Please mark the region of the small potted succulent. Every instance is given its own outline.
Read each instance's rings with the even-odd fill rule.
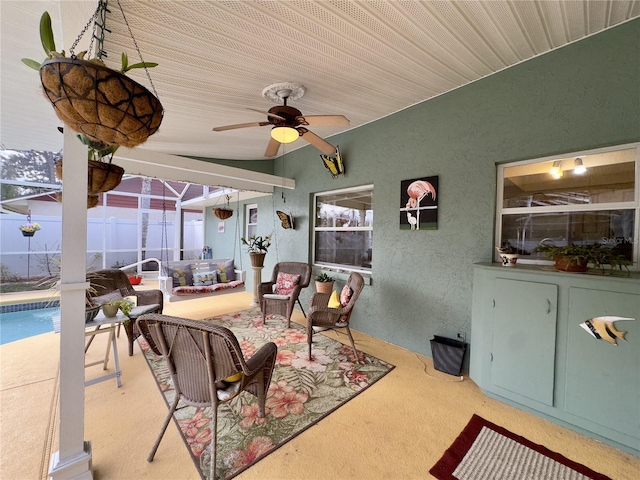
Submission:
[[[253,235],[248,239],[242,236],[241,240],[242,244],[246,246],[251,259],[252,267],[263,267],[265,256],[271,244],[271,235],[264,236],[257,236]]]
[[[23,235],[23,236],[30,237],[34,236],[35,232],[41,229],[41,226],[37,223],[33,223],[29,221],[27,222],[29,223],[24,224],[19,227]]]
[[[317,293],[330,294],[333,289],[335,279],[324,272],[319,275],[315,277],[315,284]]]

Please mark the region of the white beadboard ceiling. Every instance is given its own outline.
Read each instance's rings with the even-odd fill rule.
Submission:
[[[159,66],[148,71],[166,113],[160,130],[140,148],[170,154],[242,160],[263,158],[269,135],[268,125],[213,133],[212,127],[266,120],[266,116],[247,108],[265,111],[276,104],[262,97],[263,88],[278,81],[304,84],[307,93],[300,99],[289,103],[307,115],[342,114],[350,120],[350,127],[308,127],[331,143],[331,135],[355,128],[636,17],[640,16],[640,1],[630,0],[508,0],[501,1],[327,0],[319,1],[297,0],[277,1],[119,0],[145,61],[158,62]],[[5,148],[59,150],[63,140],[57,129],[59,122],[38,90],[37,74],[20,63],[20,57],[43,58],[37,32],[39,17],[45,9],[51,13],[59,49],[69,47],[74,38],[60,39],[70,11],[56,1],[1,1],[2,82],[1,141]],[[140,61],[116,0],[110,0],[105,45],[108,66],[119,67],[121,51],[128,53],[131,63]],[[143,71],[133,71],[130,75],[145,86],[151,87]],[[301,139],[286,147],[288,151],[308,145]],[[89,12],[98,2],[89,2]]]

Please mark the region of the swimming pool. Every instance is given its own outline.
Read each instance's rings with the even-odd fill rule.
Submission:
[[[4,313],[0,313],[0,345],[12,342],[40,334],[54,331],[53,322],[56,317],[59,321],[60,313],[60,307],[51,307],[49,308],[41,308],[30,310],[11,311]]]

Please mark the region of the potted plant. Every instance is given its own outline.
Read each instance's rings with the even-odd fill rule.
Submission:
[[[145,142],[147,138],[158,130],[163,117],[163,109],[158,99],[145,88],[124,74],[131,69],[155,67],[155,63],[144,62],[129,64],[127,55],[123,53],[121,59],[122,67],[119,72],[106,67],[100,58],[96,58],[85,60],[86,51],[76,55],[71,46],[70,57],[66,57],[65,52],[57,52],[49,13],[45,11],[40,19],[40,36],[46,57],[42,63],[29,59],[21,59],[26,65],[39,71],[44,94],[53,106],[58,118],[76,132],[84,134],[92,140],[109,145],[122,145],[132,148]],[[96,17],[102,7],[100,4],[92,20]],[[84,34],[85,28],[79,38]]]
[[[23,236],[30,237],[34,236],[35,232],[41,229],[41,226],[37,223],[33,223],[29,221],[28,223],[24,224],[19,227],[23,235]]]
[[[332,292],[335,279],[324,272],[319,275],[315,277],[315,284],[317,293],[329,294]]]
[[[102,304],[102,309],[105,316],[110,318],[116,316],[118,311],[120,308],[121,304],[121,300],[112,300]]]
[[[222,220],[225,220],[229,218],[233,215],[233,209],[231,209],[229,205],[230,195],[226,195],[226,205],[222,207],[218,207],[214,206],[213,210],[213,214],[218,218]]]
[[[262,267],[264,263],[264,258],[271,244],[271,235],[264,236],[256,236],[255,235],[247,239],[243,236],[240,241],[247,247],[247,251],[250,255],[251,261],[253,267]]]
[[[616,254],[609,248],[601,244],[588,244],[582,245],[570,244],[563,246],[557,246],[550,244],[537,245],[533,250],[534,253],[540,253],[549,258],[554,260],[556,269],[561,271],[574,272],[586,272],[589,264],[604,271],[605,265],[609,265],[610,270],[618,269],[621,270],[624,268],[628,271],[628,262],[625,256]]]
[[[81,134],[76,136],[83,144],[88,146],[88,166],[87,208],[94,208],[98,203],[100,193],[109,191],[117,187],[120,183],[125,172],[123,168],[117,165],[111,163],[114,154],[118,147],[117,145],[107,145],[103,143],[92,140],[85,135]],[[63,159],[62,157],[55,161],[56,176],[62,181],[63,177]],[[59,202],[62,198],[62,193],[56,195]],[[58,129],[62,132],[62,128]]]
[[[500,247],[496,247],[501,260],[502,265],[506,267],[512,267],[516,265],[517,260],[519,256],[518,254],[509,243],[505,243]]]

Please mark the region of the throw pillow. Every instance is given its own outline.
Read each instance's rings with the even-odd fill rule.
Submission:
[[[194,286],[202,286],[211,285],[217,282],[217,270],[212,272],[202,272],[193,274],[194,280]]]
[[[95,305],[102,305],[108,302],[122,300],[122,296],[120,291],[116,290],[103,295],[97,296],[91,298],[91,303]]]
[[[347,285],[345,285],[342,290],[340,296],[340,303],[342,307],[346,306],[349,302],[353,294],[353,290]]]
[[[236,280],[234,260],[232,259],[227,259],[225,260],[215,260],[209,263],[211,270],[218,270],[219,274],[219,283],[227,283]],[[226,280],[222,279],[226,276]]]
[[[187,263],[187,264],[176,265],[171,267],[167,267],[165,271],[165,275],[171,277],[173,280],[173,287],[185,286],[189,286],[193,285],[193,276],[191,268],[191,265]]]
[[[217,274],[217,279],[218,283],[228,283],[229,281],[228,276],[226,271],[216,270]]]
[[[342,305],[341,305],[339,297],[337,291],[334,290],[332,293],[328,303],[328,307],[331,308],[337,309],[341,308]]]
[[[278,272],[274,293],[281,295],[291,295],[294,289],[298,284],[300,279],[300,275],[295,274],[291,274],[283,272]]]

